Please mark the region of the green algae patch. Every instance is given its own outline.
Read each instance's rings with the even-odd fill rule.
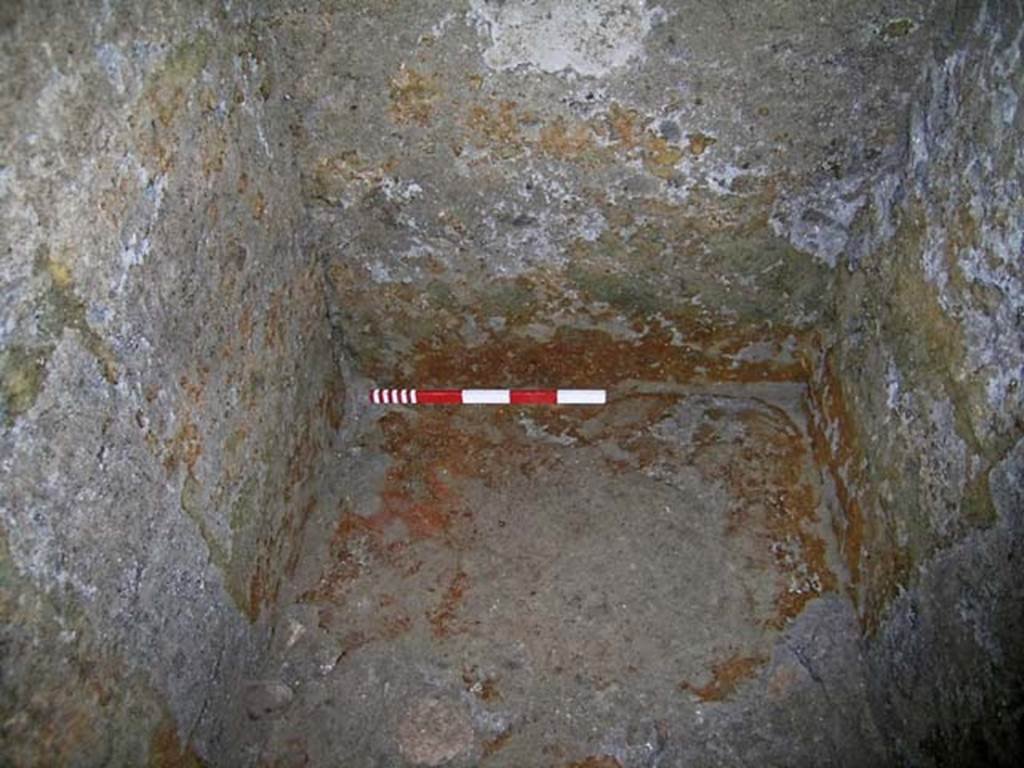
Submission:
[[[786,241],[767,231],[758,231],[748,234],[719,233],[710,235],[705,242],[710,270],[722,275],[718,280],[699,284],[702,296],[713,306],[728,306],[742,320],[758,322],[786,317],[794,312],[808,316],[816,315],[823,296],[831,290],[832,272],[823,264],[795,248]],[[749,275],[749,283],[742,285],[734,279],[724,280],[725,275]]]
[[[188,472],[183,483],[180,500],[181,509],[197,526],[201,536],[209,549],[211,560],[222,572],[226,572],[226,568],[230,563],[230,556],[225,548],[209,528],[203,514],[202,487],[192,473]]]
[[[481,311],[486,317],[501,316],[512,322],[528,319],[538,311],[538,298],[533,288],[527,279],[521,279],[499,281],[481,297],[480,304]]]
[[[39,338],[34,344],[14,344],[0,351],[0,418],[9,426],[33,406],[45,382],[47,367],[54,350],[67,328],[77,333],[79,343],[96,359],[104,379],[112,385],[118,382],[118,369],[115,357],[108,344],[88,323],[85,303],[75,292],[71,270],[66,261],[54,258],[47,247],[41,247],[36,254],[33,273],[40,282],[41,290],[36,299],[34,309]]]
[[[6,531],[0,526],[0,596],[7,592],[12,593],[19,584],[18,573],[12,560],[9,548]]]
[[[115,356],[107,343],[88,323],[85,302],[76,294],[70,269],[66,262],[55,258],[44,247],[36,255],[35,272],[46,280],[47,286],[37,306],[40,330],[54,346],[66,328],[76,331],[84,348],[97,360],[102,374],[108,383],[117,384],[119,374]]]
[[[966,488],[962,502],[962,513],[966,522],[974,527],[983,528],[989,527],[997,521],[998,515],[992,497],[989,482],[989,470],[980,473]]]
[[[456,298],[451,286],[446,282],[439,280],[431,280],[426,287],[426,296],[432,307],[441,310],[449,308],[455,305]]]
[[[203,90],[197,87],[197,80],[208,65],[211,54],[216,49],[210,34],[200,31],[193,38],[178,45],[146,79],[138,104],[138,109],[131,122],[140,155],[164,174],[172,170],[181,138],[172,127],[183,120],[189,113],[188,106],[190,99],[196,99],[201,106],[204,101]],[[228,99],[229,110],[240,101],[241,92],[236,88],[235,100]],[[215,103],[212,98],[205,97],[207,109]],[[227,41],[219,41],[218,47],[226,47]]]
[[[52,347],[34,348],[16,345],[0,350],[0,418],[8,427],[13,425],[16,420],[33,406],[45,381],[47,364],[52,353]]]
[[[225,590],[238,610],[244,615],[250,615],[247,591],[240,583],[240,577],[236,577],[231,568],[233,559],[231,554],[219,540],[206,521],[203,508],[202,487],[191,472],[187,472],[182,487],[180,499],[180,508],[192,520],[208,550],[211,562],[223,576]]]
[[[911,19],[903,17],[892,19],[883,26],[879,32],[880,36],[887,40],[896,40],[906,38],[915,28],[915,24]]]
[[[620,274],[610,271],[587,269],[574,262],[568,269],[568,276],[573,285],[590,300],[604,303],[629,315],[649,315],[657,312],[665,307],[665,302],[661,299],[648,279],[642,276],[629,274]]]
[[[259,507],[259,481],[254,477],[250,477],[243,485],[232,504],[229,519],[229,526],[233,534],[239,534],[244,530],[246,525],[255,520]]]
[[[207,65],[212,47],[212,42],[208,34],[200,33],[193,39],[176,47],[148,80],[143,95],[144,101],[152,105],[155,115],[162,126],[169,126],[186,102],[193,83]]]

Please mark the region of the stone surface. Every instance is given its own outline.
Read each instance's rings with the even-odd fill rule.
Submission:
[[[597,329],[620,337],[665,332],[685,340],[712,326],[721,337],[774,343],[823,320],[836,254],[813,247],[827,236],[841,247],[850,216],[823,209],[833,188],[870,158],[891,151],[907,114],[916,61],[927,40],[924,28],[895,45],[877,32],[888,11],[934,24],[928,4],[834,3],[827,14],[809,14],[803,3],[745,4],[744,9],[702,4],[473,2],[468,8],[443,1],[373,7],[327,4],[320,7],[317,43],[308,44],[308,14],[279,13],[268,19],[294,50],[294,79],[286,86],[303,105],[294,133],[319,252],[327,268],[336,338],[363,373],[386,384],[415,375],[415,357],[440,344],[485,345],[506,337],[530,340],[558,328]],[[842,194],[859,199],[864,193],[846,183]],[[821,189],[825,202],[804,200]]]
[[[435,766],[444,765],[473,747],[473,729],[468,713],[462,705],[433,698],[428,698],[414,702],[405,714],[398,728],[399,749],[402,755],[414,765]]]
[[[256,621],[272,603],[298,533],[316,502],[318,461],[333,436],[341,394],[324,319],[322,275],[301,248],[305,220],[286,128],[287,104],[273,86],[272,41],[260,37],[243,10],[170,3],[147,9],[128,2],[96,7],[58,2],[21,7],[2,32],[2,137],[0,232],[0,525],[5,533],[4,569],[16,574],[29,602],[5,601],[4,694],[2,721],[18,723],[5,744],[19,744],[16,765],[38,765],[60,754],[76,765],[145,764],[151,729],[168,715],[173,738],[209,757],[231,745],[237,687],[265,645],[266,623]],[[68,669],[82,669],[80,697],[67,688]],[[54,727],[72,705],[81,727]],[[54,659],[40,669],[34,643]],[[170,750],[165,734],[158,739],[161,755]],[[37,707],[23,707],[28,689]]]
[[[245,684],[243,698],[246,712],[251,720],[262,720],[280,716],[282,712],[294,698],[294,692],[289,686],[278,681],[251,681]]]
[[[783,764],[1016,765],[1024,707],[1020,549],[1024,478],[1024,230],[1021,213],[1024,12],[1019,3],[978,0],[736,1],[391,0],[384,2],[81,4],[2,2],[0,6],[0,422],[0,763],[18,765],[397,765],[446,760],[452,765],[650,766]],[[603,412],[369,412],[361,393],[369,385],[609,386],[614,398]],[[252,711],[253,680],[275,681]]]
[[[774,754],[803,754],[820,760],[860,739],[875,738],[863,751],[865,764],[880,754],[866,704],[853,610],[838,598],[837,557],[804,419],[802,386],[791,383],[675,387],[654,382],[613,386],[613,401],[606,407],[545,414],[529,408],[392,412],[362,409],[335,517],[316,521],[311,532],[333,524],[333,537],[310,536],[286,600],[317,608],[319,639],[335,649],[328,665],[311,664],[308,649],[284,647],[268,661],[268,669],[295,685],[296,701],[262,748],[270,761],[299,733],[314,765],[340,757],[353,766],[425,761],[430,750],[456,759],[453,738],[426,724],[415,755],[403,736],[396,755],[390,730],[374,723],[406,722],[408,709],[426,687],[433,697],[468,702],[473,724],[458,765],[571,764],[602,754],[624,766],[650,765],[676,748],[693,757],[692,743],[705,743],[704,721],[719,710],[736,740],[761,713],[751,703],[771,690],[779,712],[760,727]],[[846,689],[833,732],[792,731],[779,723],[810,716],[823,699],[814,693],[818,666],[833,672],[827,684]],[[827,599],[829,611],[811,609]]]
[[[488,66],[500,70],[531,67],[547,73],[575,73],[581,75],[600,76],[643,55],[644,39],[649,32],[656,12],[646,8],[643,2],[618,2],[607,0],[581,5],[552,2],[528,2],[493,3],[479,0],[472,4],[471,19],[476,20],[490,41],[482,56]]]
[[[862,208],[854,217],[836,297],[834,342],[817,374],[821,442],[844,511],[837,520],[854,596],[870,641],[872,696],[894,750],[891,760],[913,764],[1010,764],[1021,751],[1022,664],[1013,637],[1019,632],[1021,612],[1006,607],[1019,602],[1023,581],[1015,564],[1019,542],[1020,495],[1005,484],[1022,473],[1019,442],[1024,431],[1024,402],[1020,384],[1024,370],[1024,233],[1019,203],[1024,167],[1024,117],[1016,107],[1024,86],[1021,58],[1024,21],[1020,8],[998,3],[957,4],[947,30],[921,64],[921,80],[898,152],[874,174]]]

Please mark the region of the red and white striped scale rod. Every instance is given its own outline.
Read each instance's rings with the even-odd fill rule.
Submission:
[[[606,403],[606,390],[602,389],[427,389],[375,388],[370,390],[369,399],[372,404],[435,405],[599,405]]]

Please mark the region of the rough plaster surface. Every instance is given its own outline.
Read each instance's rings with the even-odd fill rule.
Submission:
[[[547,73],[573,73],[597,77],[642,57],[645,38],[650,29],[655,11],[647,9],[643,1],[623,2],[604,0],[580,5],[558,2],[529,0],[506,3],[497,3],[478,0],[472,3],[472,16],[481,26],[489,41],[483,57],[488,66],[498,69],[514,69],[521,66],[534,68]]]
[[[424,2],[369,9],[359,5],[322,5],[313,39],[304,13],[274,13],[272,22],[289,49],[293,81],[285,86],[303,107],[293,127],[320,254],[329,272],[335,328],[358,366],[374,378],[408,377],[415,349],[442,342],[479,345],[496,336],[569,325],[604,328],[609,333],[657,318],[678,337],[691,336],[695,325],[745,329],[772,338],[821,321],[834,261],[850,218],[811,198],[891,149],[903,128],[921,49],[935,20],[921,4],[836,3],[814,15],[798,2],[733,8],[727,4],[475,3],[467,6]],[[596,68],[585,55],[594,49],[609,57],[635,45],[642,53]],[[894,40],[886,24],[910,14],[915,32]],[[575,69],[542,66],[542,55],[579,58]],[[610,49],[600,39],[622,25]],[[549,34],[563,37],[565,45],[544,44]]]
[[[317,457],[330,438],[336,381],[324,318],[322,281],[299,247],[304,227],[296,174],[284,136],[280,95],[273,92],[267,41],[255,36],[244,13],[163,4],[148,11],[128,3],[95,9],[61,4],[26,8],[3,34],[2,268],[0,277],[0,524],[5,542],[3,567],[31,602],[4,601],[3,743],[14,765],[41,765],[57,755],[76,765],[144,764],[149,751],[169,753],[191,741],[202,754],[218,754],[230,740],[233,691],[261,649],[265,629],[253,621],[269,606],[289,554],[289,530],[298,529],[315,497]],[[34,660],[36,642],[55,658],[49,667]]]
[[[368,442],[353,384],[608,384],[662,398],[676,386],[710,399],[723,387],[806,387],[807,404],[790,415],[807,430],[806,472],[818,471],[835,587],[796,576],[789,586],[814,592],[775,634],[718,622],[722,637],[755,642],[737,664],[743,680],[707,707],[692,700],[716,654],[691,637],[692,675],[665,707],[674,722],[630,720],[595,704],[595,680],[574,681],[579,729],[599,723],[601,737],[568,736],[541,760],[569,766],[804,764],[1015,764],[1022,711],[1020,532],[1024,373],[1021,198],[1023,10],[1018,2],[525,2],[417,2],[272,4],[0,4],[0,382],[1,757],[16,765],[244,764],[300,765],[310,756],[404,754],[396,739],[401,713],[440,695],[451,740],[405,731],[410,762],[542,759],[503,735],[523,701],[483,702],[488,677],[411,654],[388,674],[401,642],[361,614],[395,574],[364,580],[367,595],[318,627],[317,607],[295,597],[299,584],[375,554],[326,547],[353,497],[371,521],[382,505],[434,498],[449,482],[421,474],[409,454]],[[429,448],[474,457],[504,428],[541,452],[600,446],[592,461],[644,470],[630,492],[678,483],[711,499],[722,488],[691,473],[723,459],[682,416],[611,439],[532,419],[434,433]],[[376,617],[441,598],[459,582],[419,583]],[[770,586],[737,564],[756,614],[770,602]],[[700,446],[681,466],[673,469],[672,450]],[[308,745],[309,722],[336,731]],[[611,488],[594,504],[614,520]],[[773,555],[792,563],[793,543],[777,543]],[[589,559],[562,575],[582,580]],[[616,623],[592,620],[596,639]],[[750,424],[735,415],[734,443]],[[546,614],[554,628],[573,608]],[[733,553],[764,554],[748,540]]]
[[[299,692],[290,709],[260,719],[251,732],[267,762],[342,759],[346,765],[575,765],[602,758],[618,766],[741,764],[752,759],[804,763],[877,764],[884,751],[866,699],[865,669],[852,606],[838,594],[837,559],[808,435],[802,430],[802,387],[793,383],[665,388],[620,382],[608,407],[552,415],[524,409],[427,412],[366,409],[353,434],[339,505],[330,541],[310,538],[293,584],[292,604],[264,673]]]
[[[947,32],[926,59],[900,151],[875,175],[853,224],[838,294],[835,344],[823,375],[826,389],[843,391],[847,418],[838,418],[837,397],[823,397],[835,479],[847,502],[839,521],[843,548],[852,571],[859,611],[870,633],[872,695],[897,759],[912,764],[1010,764],[1020,752],[1022,664],[1015,639],[1021,627],[1019,549],[1021,436],[1024,431],[1024,328],[1022,324],[1022,225],[1019,188],[1024,168],[1023,122],[1016,105],[1024,86],[1020,63],[1024,12],[1018,4],[976,3],[950,9]]]

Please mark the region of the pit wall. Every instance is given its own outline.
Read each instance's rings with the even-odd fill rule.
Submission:
[[[1009,764],[1020,749],[1022,646],[1021,514],[1024,509],[1024,264],[1021,187],[1024,176],[1024,112],[1018,105],[1024,86],[1021,62],[1024,9],[1012,3],[950,3],[945,36],[924,68],[920,91],[896,163],[877,177],[855,222],[837,288],[834,336],[817,364],[812,387],[812,421],[819,461],[828,468],[840,510],[835,523],[867,642],[871,691],[879,724],[889,732],[895,760],[918,764]]]
[[[0,702],[0,761],[6,765],[181,765],[224,753],[233,740],[233,716],[245,716],[233,694],[264,647],[268,609],[295,555],[304,523],[317,508],[319,467],[340,422],[343,387],[330,353],[321,273],[304,254],[297,174],[287,147],[288,104],[269,63],[276,42],[234,6],[110,3],[101,9],[59,4],[5,4],[0,35],[3,155],[0,161],[0,515],[0,644],[4,649]]]

